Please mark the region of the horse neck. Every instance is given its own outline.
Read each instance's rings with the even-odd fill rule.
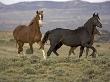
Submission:
[[[84,25],[84,29],[85,27],[90,36],[92,36],[94,32],[95,27],[94,27],[90,21],[86,22]]]
[[[29,28],[34,32],[40,32],[40,28],[39,23],[38,21],[34,21],[30,26],[29,24]]]

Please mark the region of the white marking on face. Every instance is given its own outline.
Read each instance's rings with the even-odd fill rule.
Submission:
[[[46,60],[46,55],[44,50],[42,49],[44,60]]]
[[[42,18],[41,20],[41,15],[39,15],[40,19],[39,20],[39,26],[41,27],[43,23]]]
[[[39,15],[40,19],[41,21],[41,15]]]
[[[42,20],[39,20],[39,25],[41,28],[43,23]]]

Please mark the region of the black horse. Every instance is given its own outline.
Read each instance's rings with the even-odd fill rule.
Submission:
[[[75,54],[74,50],[78,47],[71,47],[69,51],[69,54],[68,56],[69,58],[72,53],[75,55]],[[97,34],[97,35],[101,35],[100,30],[99,32],[97,28],[96,30],[96,26],[93,32],[94,36]],[[86,58],[87,58],[89,50],[89,48],[86,48]],[[94,42],[94,37],[93,37],[90,43],[92,46]],[[55,49],[58,50],[56,49],[62,45],[63,44],[59,44],[58,47],[57,45]]]
[[[93,41],[94,34],[93,33],[95,28],[96,30],[96,26],[100,28],[102,28],[102,25],[99,20],[100,19],[97,13],[95,16],[95,12],[92,17],[84,24],[85,25],[77,28],[78,29],[73,30],[67,29],[57,28],[46,32],[42,40],[42,43],[41,48],[44,48],[45,42],[47,42],[48,38],[50,41],[50,47],[47,53],[47,56],[50,56],[51,52],[54,52],[57,56],[60,55],[56,52],[63,44],[71,47],[76,47],[81,46],[80,50],[80,54],[79,57],[81,57],[84,49],[84,47],[92,49],[93,51],[91,55],[93,56],[91,57],[95,57],[96,56],[95,51],[96,53],[96,49],[90,44],[91,42],[92,41]]]

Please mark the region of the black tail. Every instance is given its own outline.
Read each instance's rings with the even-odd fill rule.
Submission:
[[[44,50],[44,46],[48,39],[50,32],[51,31],[47,31],[44,36],[42,40],[42,43],[40,49],[43,48]]]

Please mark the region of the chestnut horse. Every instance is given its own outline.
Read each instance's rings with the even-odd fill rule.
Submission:
[[[33,54],[33,43],[37,42],[38,43],[42,42],[41,41],[42,34],[41,33],[40,28],[42,24],[43,18],[43,11],[38,11],[37,10],[36,15],[33,19],[28,26],[24,25],[21,25],[17,26],[13,32],[14,40],[15,38],[17,45],[18,43],[18,54],[19,54],[23,51],[23,47],[24,43],[29,43],[30,49]]]

